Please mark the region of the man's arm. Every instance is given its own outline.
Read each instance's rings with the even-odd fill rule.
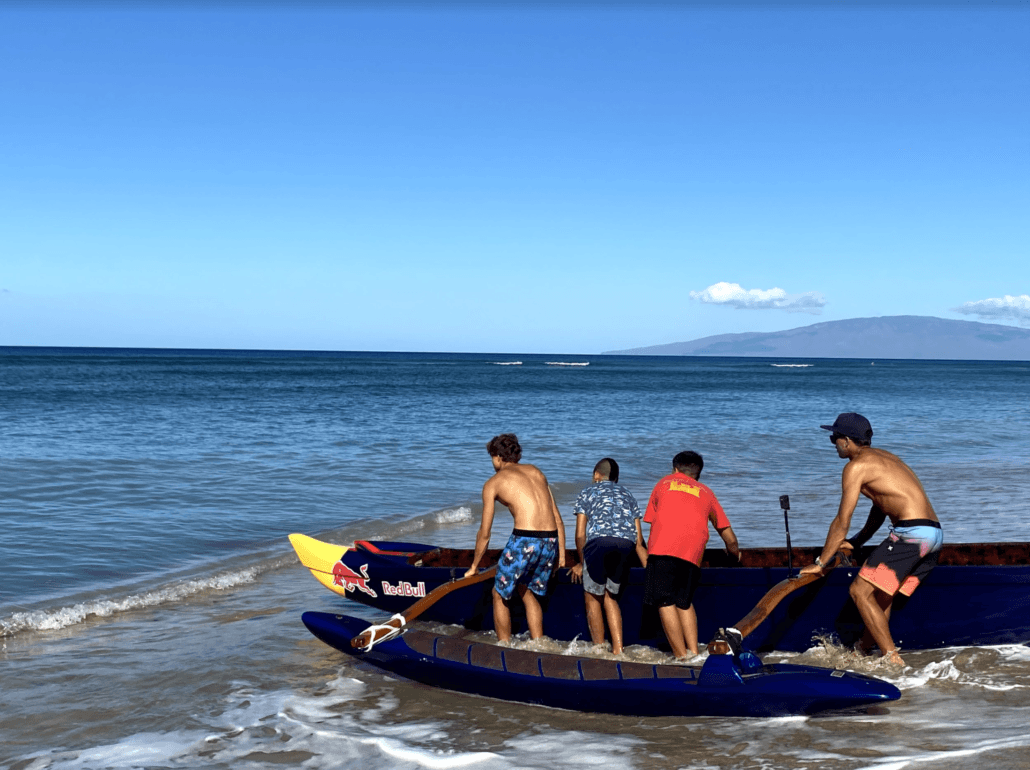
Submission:
[[[494,477],[484,483],[483,492],[483,509],[481,525],[477,535],[473,561],[471,566],[464,576],[469,577],[477,574],[479,565],[489,545],[494,514],[495,496],[493,485]]]
[[[558,557],[558,568],[565,568],[565,531],[563,522],[560,513],[548,485],[548,491],[557,532],[559,556]]]
[[[586,534],[587,518],[586,514],[576,514],[576,521],[575,542],[579,557],[579,563],[570,567],[569,574],[572,582],[581,582],[585,560],[584,549],[586,541]]]
[[[847,535],[853,513],[858,502],[862,485],[861,469],[852,461],[844,469],[842,475],[842,494],[837,514],[831,523],[824,546],[819,558],[820,564],[828,564],[833,557],[841,548]],[[813,564],[802,569],[799,574],[819,573],[826,574],[826,568],[817,564]]]
[[[866,522],[860,531],[853,537],[847,539],[847,542],[854,548],[858,548],[865,544],[882,525],[886,517],[886,513],[875,504],[871,508]]]
[[[735,534],[729,521],[717,500],[713,498],[713,502],[710,507],[708,517],[711,524],[716,530],[724,542],[727,552],[739,561],[740,559],[739,545]]]
[[[642,566],[646,568],[647,564],[647,559],[648,553],[643,538],[642,527],[640,518],[635,518],[636,534],[636,544],[635,549]]]
[[[740,552],[738,542],[735,534],[730,526],[716,531],[723,540],[725,544],[727,552],[739,561],[740,559]]]

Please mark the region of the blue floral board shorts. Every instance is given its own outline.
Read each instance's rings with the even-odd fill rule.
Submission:
[[[505,600],[510,599],[517,583],[524,583],[536,596],[545,596],[557,559],[557,531],[533,531],[516,529],[512,533],[501,555],[494,583],[495,590]]]

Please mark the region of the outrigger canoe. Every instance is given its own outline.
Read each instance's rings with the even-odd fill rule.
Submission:
[[[1026,543],[946,544],[938,565],[910,599],[898,598],[891,616],[891,632],[902,650],[1030,642],[1030,549]],[[289,537],[300,559],[319,582],[336,593],[391,614],[400,612],[434,588],[463,576],[472,559],[472,551],[401,542],[358,541],[351,547],[331,544],[303,535]],[[872,547],[867,546],[855,554],[855,566],[835,568],[827,577],[789,594],[745,641],[746,648],[758,651],[805,651],[819,635],[834,635],[843,644],[855,643],[863,629],[847,589]],[[695,595],[701,640],[711,639],[719,628],[732,626],[752,610],[768,590],[788,577],[786,548],[744,549],[739,565],[721,550],[707,549],[702,566],[701,583]],[[566,570],[557,570],[544,603],[544,631],[555,640],[570,640],[588,635],[581,584],[572,583]],[[421,619],[463,626],[472,630],[493,629],[489,581],[457,589],[426,610]],[[633,568],[621,600],[625,644],[664,645],[659,623],[643,606],[644,569]],[[792,548],[793,569],[814,562],[820,548]],[[512,607],[513,632],[525,631],[524,613],[516,600]],[[501,551],[490,550],[482,567],[495,563]],[[571,567],[579,557],[570,549],[566,562]]]
[[[808,714],[829,710],[846,710],[899,699],[900,691],[888,682],[853,672],[789,664],[763,664],[754,654],[710,655],[702,666],[660,665],[531,652],[411,628],[365,652],[351,646],[351,640],[369,626],[368,620],[322,612],[305,612],[301,619],[314,636],[331,646],[392,673],[428,685],[468,693],[573,710],[637,716],[736,716],[759,717]]]

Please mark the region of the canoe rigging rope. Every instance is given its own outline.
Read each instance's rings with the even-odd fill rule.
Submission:
[[[364,631],[363,635],[367,635],[368,640],[367,644],[361,647],[362,651],[366,652],[370,651],[375,644],[389,640],[399,635],[407,621],[403,615],[398,613],[394,615],[388,620],[380,624],[374,624]],[[392,625],[393,621],[397,621],[398,625]],[[382,636],[378,636],[379,632],[385,632]]]

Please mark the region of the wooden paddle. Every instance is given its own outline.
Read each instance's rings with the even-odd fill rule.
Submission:
[[[719,629],[715,637],[708,645],[708,654],[739,654],[741,641],[757,628],[786,596],[798,589],[824,578],[825,574],[810,573],[787,578],[776,585],[766,593],[754,609],[733,627]],[[850,565],[850,548],[846,547],[838,551],[826,566],[831,570],[839,564]]]
[[[366,652],[379,643],[398,636],[405,624],[414,619],[446,595],[457,589],[493,578],[497,570],[497,564],[472,576],[453,580],[434,589],[403,612],[394,615],[387,621],[373,625],[352,639],[350,644],[354,648],[361,648]]]

